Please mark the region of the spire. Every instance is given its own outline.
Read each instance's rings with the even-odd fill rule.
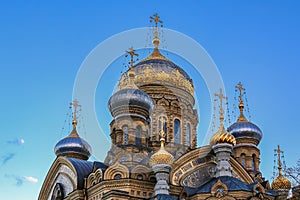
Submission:
[[[163,22],[164,21],[160,20],[160,16],[156,13],[152,16],[150,16],[150,23],[154,23],[154,26],[152,27],[153,31],[153,38],[152,42],[154,46],[154,49],[151,55],[148,56],[145,60],[157,59],[166,60],[167,60],[160,52],[158,48],[160,43],[160,28],[163,27]]]
[[[245,87],[244,89],[243,86],[241,82],[240,81],[236,87],[239,91],[239,103],[238,107],[240,111],[240,114],[237,121],[240,122],[246,122],[248,121],[245,116],[243,112],[244,112],[244,107],[243,96],[244,92],[242,91],[245,91]]]

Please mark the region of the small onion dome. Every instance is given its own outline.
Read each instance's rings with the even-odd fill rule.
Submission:
[[[165,143],[164,134],[162,130],[161,133],[163,133],[160,140],[161,141],[161,145],[160,150],[153,154],[150,158],[150,163],[149,161],[150,166],[154,166],[160,164],[172,165],[174,161],[174,159],[173,155],[166,151],[164,147],[164,141]]]
[[[281,174],[279,174],[279,175],[272,183],[272,189],[276,190],[285,189],[289,190],[291,187],[291,182],[288,180],[290,179],[288,179]]]
[[[210,145],[220,144],[223,143],[227,143],[233,145],[237,144],[236,143],[235,137],[231,134],[226,131],[223,124],[222,123],[218,131],[211,137],[210,141]]]
[[[227,131],[233,135],[237,140],[240,139],[247,138],[254,139],[254,140],[257,146],[262,138],[262,132],[259,127],[252,123],[248,121],[237,121],[228,128]]]
[[[59,141],[56,145],[54,149],[55,154],[58,156],[64,156],[86,160],[90,157],[92,150],[91,151],[91,146],[83,139],[79,136],[76,129],[77,121],[73,119],[72,125],[73,123],[73,129],[69,136],[66,137]]]
[[[115,117],[120,114],[124,114],[124,112],[129,111],[130,113],[131,109],[129,108],[137,108],[142,111],[141,112],[140,114],[145,115],[149,115],[152,111],[154,107],[153,101],[152,100],[150,96],[144,92],[138,89],[128,88],[117,91],[114,95],[113,93],[112,97],[109,99],[108,106],[110,111],[114,117]],[[132,111],[136,112],[138,110],[136,109]],[[146,110],[146,113],[142,112]]]

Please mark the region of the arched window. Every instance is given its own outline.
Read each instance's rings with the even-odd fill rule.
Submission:
[[[179,119],[175,119],[174,122],[174,143],[175,143],[179,144],[180,142],[180,138],[181,132],[180,128],[181,130],[180,125],[180,121]]]
[[[252,156],[252,170],[255,170],[255,165],[256,155],[254,153]]]
[[[122,130],[123,128],[123,143],[124,145],[128,144],[128,126],[126,125],[124,126],[123,126]]]
[[[141,126],[137,126],[136,129],[136,135],[135,133],[136,136],[135,141],[136,145],[140,145],[141,143]]]
[[[246,167],[246,156],[243,152],[241,155],[241,162],[242,166]]]
[[[166,134],[167,132],[167,118],[165,116],[161,116],[160,118],[159,116],[159,124],[158,131],[159,131],[163,130]]]
[[[190,124],[191,123],[187,123],[186,126],[186,145],[189,146],[190,146],[191,129]]]
[[[143,176],[140,174],[138,174],[137,177],[138,180],[143,180]]]
[[[121,179],[122,178],[121,174],[115,174],[114,179],[117,180]]]

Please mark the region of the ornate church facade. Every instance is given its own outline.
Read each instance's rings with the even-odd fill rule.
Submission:
[[[73,101],[73,130],[68,136],[57,143],[54,150],[57,157],[50,168],[40,191],[38,200],[92,200],[155,199],[159,200],[166,199],[206,200],[223,199],[233,200],[252,199],[267,199],[271,200],[282,199],[287,199],[291,184],[288,179],[283,176],[279,150],[278,166],[279,174],[272,184],[265,180],[260,169],[260,153],[259,144],[262,138],[262,132],[258,126],[248,120],[244,114],[243,86],[238,83],[240,115],[234,123],[227,128],[224,126],[223,95],[221,90],[216,96],[220,103],[219,115],[220,123],[218,131],[212,136],[209,145],[197,147],[197,136],[198,114],[194,108],[195,102],[193,81],[183,69],[164,56],[159,50],[159,24],[163,23],[156,14],[150,19],[155,23],[153,41],[154,49],[150,55],[136,64],[134,62],[135,51],[131,49],[128,53],[131,58],[128,71],[122,74],[118,86],[118,90],[111,97],[108,103],[109,110],[113,118],[110,124],[111,147],[104,161],[88,161],[91,154],[91,147],[77,132],[77,114],[78,101]],[[295,189],[292,199],[300,199]]]

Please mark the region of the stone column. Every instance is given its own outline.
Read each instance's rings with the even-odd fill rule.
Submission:
[[[155,173],[157,182],[154,188],[155,194],[155,195],[160,194],[169,194],[169,188],[170,188],[168,184],[169,180],[169,175],[171,168],[171,166],[167,164],[157,164],[153,166],[152,167],[152,168]]]

